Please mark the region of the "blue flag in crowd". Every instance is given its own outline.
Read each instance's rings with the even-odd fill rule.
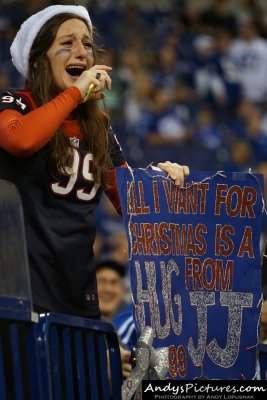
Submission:
[[[142,332],[146,326],[152,327],[154,333],[153,348],[165,347],[168,352],[169,368],[168,377],[174,379],[218,379],[227,380],[254,379],[256,371],[258,334],[261,303],[261,262],[260,247],[261,219],[264,208],[262,175],[249,173],[217,172],[192,172],[185,182],[184,188],[176,187],[163,171],[156,169],[133,169],[117,168],[117,177],[124,222],[128,238],[130,275],[134,307],[134,316],[137,329]]]

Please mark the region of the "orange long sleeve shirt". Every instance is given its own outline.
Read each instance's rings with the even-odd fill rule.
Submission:
[[[22,113],[13,109],[6,109],[0,112],[0,147],[15,157],[26,157],[30,156],[39,150],[49,142],[58,128],[62,126],[66,136],[82,139],[83,136],[76,120],[67,119],[69,115],[78,105],[81,100],[81,95],[79,90],[75,87],[69,87],[48,103],[38,107],[32,97],[31,93],[25,91],[21,92],[17,91],[17,95],[22,94],[24,99],[25,97],[32,111],[22,114],[25,106],[22,98],[13,98],[12,94],[5,96],[6,100],[2,100],[7,106],[13,102],[17,105],[21,107]],[[121,210],[119,196],[117,188],[115,170],[110,170],[108,176],[108,182],[111,188],[105,192],[110,199],[119,214],[121,214]],[[124,167],[128,165],[125,163],[120,166]]]

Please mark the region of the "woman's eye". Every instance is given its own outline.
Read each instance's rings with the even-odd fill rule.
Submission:
[[[92,44],[88,42],[85,42],[84,45],[85,48],[91,49],[92,48]]]
[[[61,44],[64,45],[71,45],[72,43],[72,41],[68,40],[69,41],[65,41]]]

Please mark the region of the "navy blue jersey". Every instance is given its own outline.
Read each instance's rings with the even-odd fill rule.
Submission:
[[[0,148],[0,178],[13,182],[19,190],[22,200],[24,212],[26,236],[28,247],[33,303],[42,308],[52,311],[97,318],[100,314],[99,310],[93,252],[93,245],[95,237],[95,220],[93,212],[99,202],[102,190],[94,181],[93,176],[90,170],[93,157],[83,141],[75,138],[75,133],[72,138],[74,155],[73,175],[56,179],[51,176],[48,166],[50,147],[49,143],[31,156],[22,158],[15,157]],[[24,113],[30,112],[29,92],[13,92],[2,93],[0,97],[0,111],[8,108]],[[120,146],[111,128],[109,134],[109,150],[114,167],[122,165],[125,161]]]

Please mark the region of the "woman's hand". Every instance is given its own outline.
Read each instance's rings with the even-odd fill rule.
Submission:
[[[132,370],[131,359],[131,353],[130,351],[125,349],[121,346],[120,345],[120,350],[122,366],[122,374],[124,379],[128,378]]]
[[[172,163],[168,161],[167,161],[163,163],[160,163],[156,166],[167,172],[170,178],[174,180],[175,185],[182,187],[183,187],[185,178],[189,175],[190,171],[188,166],[180,165],[176,163]]]
[[[106,87],[109,91],[111,88],[111,84],[112,82],[109,73],[112,69],[111,67],[104,65],[95,65],[88,70],[84,71],[74,83],[73,86],[77,87],[80,90],[82,99],[84,99],[89,87],[92,83],[93,87],[91,93],[94,94],[102,91]]]

